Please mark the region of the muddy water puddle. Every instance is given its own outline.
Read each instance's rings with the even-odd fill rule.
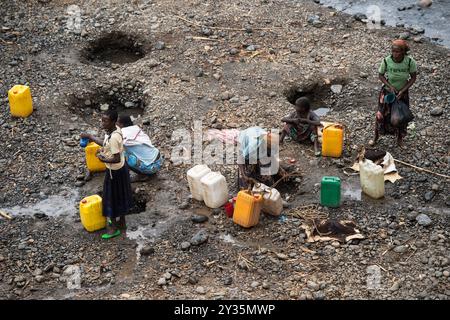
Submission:
[[[8,208],[2,208],[5,212],[14,216],[24,216],[45,215],[51,217],[58,217],[71,216],[77,212],[77,208],[80,197],[78,190],[67,190],[58,195],[53,195],[34,204],[29,205],[25,206],[16,206]]]

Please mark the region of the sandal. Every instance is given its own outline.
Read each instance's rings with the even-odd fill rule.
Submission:
[[[101,236],[103,240],[104,239],[110,239],[117,236],[121,234],[120,230],[116,230],[113,234],[107,233],[106,233]]]

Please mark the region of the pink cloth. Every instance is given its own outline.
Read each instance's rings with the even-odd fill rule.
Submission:
[[[228,144],[233,143],[234,145],[237,141],[238,136],[240,131],[236,129],[226,129],[222,130],[214,129],[208,129],[207,134],[207,140],[210,141],[217,139]]]

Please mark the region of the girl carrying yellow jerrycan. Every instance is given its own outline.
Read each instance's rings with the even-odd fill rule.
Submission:
[[[33,111],[31,92],[29,87],[24,85],[14,85],[8,92],[8,96],[10,107],[10,112],[12,116],[17,117],[28,117]]]

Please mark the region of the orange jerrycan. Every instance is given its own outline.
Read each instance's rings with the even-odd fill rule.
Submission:
[[[322,145],[322,156],[329,157],[333,157],[338,158],[342,156],[343,149],[344,135],[344,127],[339,124],[334,124],[326,126],[323,130]]]
[[[106,168],[105,164],[98,159],[96,155],[97,151],[101,148],[97,143],[91,142],[85,147],[86,163],[87,167],[90,172],[98,172],[106,170]]]
[[[10,107],[10,112],[12,116],[17,117],[28,117],[33,111],[31,92],[29,87],[24,85],[14,85],[8,92],[8,96]]]
[[[263,198],[261,194],[253,195],[250,191],[243,190],[238,193],[234,210],[233,218],[233,222],[245,228],[249,228],[258,224],[261,210],[263,202]]]
[[[83,225],[86,230],[90,232],[96,231],[102,229],[106,227],[106,218],[102,214],[102,198],[97,195],[93,195],[85,198],[80,202],[80,218]]]

